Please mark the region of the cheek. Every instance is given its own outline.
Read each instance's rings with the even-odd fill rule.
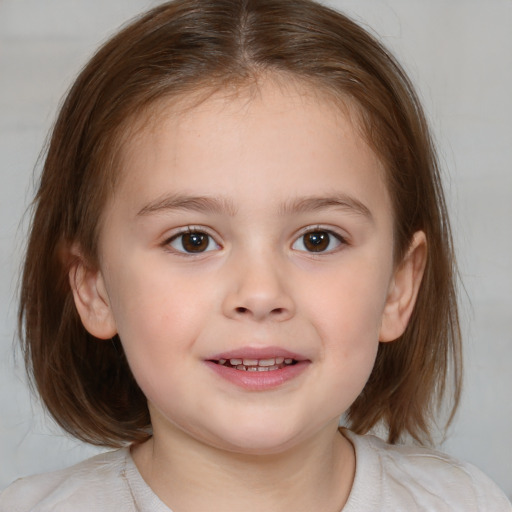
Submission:
[[[388,289],[389,273],[385,271],[385,267],[372,265],[370,260],[366,266],[361,260],[356,264],[344,267],[334,275],[322,277],[317,276],[315,288],[318,292],[303,296],[308,301],[309,321],[314,327],[320,340],[322,340],[321,355],[330,380],[330,385],[333,390],[339,390],[339,398],[343,403],[339,404],[340,410],[346,410],[361,392],[373,368],[379,345],[379,332]]]
[[[176,274],[168,275],[164,267],[146,262],[144,266],[130,265],[111,273],[109,297],[118,332],[132,371],[141,388],[152,388],[162,376],[170,380],[178,378],[186,372],[188,362],[184,356],[194,353],[194,345],[212,310],[211,297],[203,290],[198,290],[199,283]]]
[[[368,297],[353,293],[348,295],[336,296],[335,300],[336,307],[326,305],[321,315],[323,321],[317,323],[316,327],[319,337],[323,340],[322,353],[322,370],[327,381],[327,393],[318,393],[319,401],[317,405],[320,410],[324,408],[333,410],[333,416],[342,414],[347,411],[363,390],[373,369],[379,345],[379,331],[382,308],[379,301],[368,301]]]
[[[146,343],[155,342],[163,338],[172,339],[175,334],[193,328],[195,318],[201,316],[210,300],[208,294],[201,281],[169,267],[164,256],[146,257],[142,256],[134,257],[129,261],[124,261],[122,266],[109,273],[109,295],[113,312],[120,334],[132,338],[139,338]]]
[[[379,333],[381,321],[382,307],[378,301],[373,302],[357,294],[351,294],[342,298],[337,302],[337,308],[329,308],[327,314],[323,314],[324,322],[318,324],[319,334],[324,343],[323,350],[326,364],[332,365],[332,375],[336,381],[340,381],[345,389],[352,388],[357,396],[369,377],[374,364],[379,344]]]
[[[358,345],[364,345],[365,339],[369,344],[378,341],[379,331],[389,286],[389,273],[376,270],[378,266],[360,264],[347,266],[336,272],[317,277],[315,286],[316,292],[305,295],[315,316],[317,325],[322,332],[321,338],[327,340],[343,339],[348,345],[342,344],[349,350],[351,346],[351,340]]]

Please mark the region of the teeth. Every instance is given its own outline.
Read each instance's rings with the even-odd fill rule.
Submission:
[[[276,358],[262,359],[237,358],[225,359],[219,359],[218,364],[232,367],[238,370],[247,371],[263,371],[276,370],[281,368],[285,365],[291,365],[295,360],[291,358],[277,357]]]

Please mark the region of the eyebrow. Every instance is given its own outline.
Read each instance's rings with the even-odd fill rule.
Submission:
[[[364,217],[373,222],[373,217],[371,212],[367,206],[359,200],[351,196],[344,194],[337,194],[326,196],[314,196],[295,199],[284,204],[279,212],[284,215],[289,214],[294,214],[329,209],[338,209]]]
[[[147,204],[138,212],[137,216],[145,216],[173,210],[186,210],[209,214],[226,214],[233,217],[238,210],[229,199],[221,197],[201,196],[193,196],[174,194],[157,199]],[[354,197],[344,194],[337,194],[328,196],[316,196],[297,198],[284,203],[279,210],[279,215],[290,215],[328,209],[338,209],[362,216],[373,222],[373,217],[368,207]]]
[[[138,212],[137,216],[144,216],[156,213],[175,210],[185,210],[194,211],[211,214],[216,213],[226,213],[231,216],[235,215],[236,209],[231,201],[225,198],[221,198],[206,196],[192,196],[177,194],[160,198],[147,204]]]

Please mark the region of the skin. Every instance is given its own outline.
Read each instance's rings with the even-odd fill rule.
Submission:
[[[338,419],[361,392],[372,370],[379,342],[389,342],[402,335],[412,310],[424,267],[426,244],[424,234],[418,231],[403,262],[396,268],[393,263],[393,216],[379,161],[342,110],[301,85],[267,80],[260,82],[256,95],[241,91],[236,96],[217,93],[190,109],[169,102],[154,125],[146,128],[125,148],[123,169],[116,192],[105,209],[100,237],[99,269],[90,266],[82,258],[70,272],[75,301],[85,327],[96,337],[107,339],[118,332],[135,377],[148,400],[154,433],[152,439],[131,451],[139,472],[163,502],[177,512],[205,510],[339,511],[348,498],[355,471],[355,456],[350,442],[338,431]],[[294,378],[272,389],[249,390],[225,380],[204,363],[216,354],[245,347],[258,348],[271,346],[293,351],[307,360],[306,368]],[[208,235],[204,252],[187,253],[183,233],[190,229]],[[320,252],[309,251],[305,231],[320,233],[329,240]]]

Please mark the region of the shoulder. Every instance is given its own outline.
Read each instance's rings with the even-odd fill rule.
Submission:
[[[447,511],[482,512],[486,511],[507,512],[512,511],[512,507],[502,491],[490,479],[474,466],[457,460],[440,452],[421,447],[389,445],[375,436],[359,436],[345,430],[344,433],[354,446],[356,454],[356,475],[351,497],[356,504],[360,499],[361,493],[375,501],[376,510],[413,511]],[[347,507],[347,512],[360,509]]]
[[[115,507],[121,510],[132,510],[128,507],[123,507],[126,485],[123,479],[123,473],[129,449],[122,449],[98,455],[69,468],[62,470],[18,479],[0,494],[0,512],[68,512],[109,510]]]

